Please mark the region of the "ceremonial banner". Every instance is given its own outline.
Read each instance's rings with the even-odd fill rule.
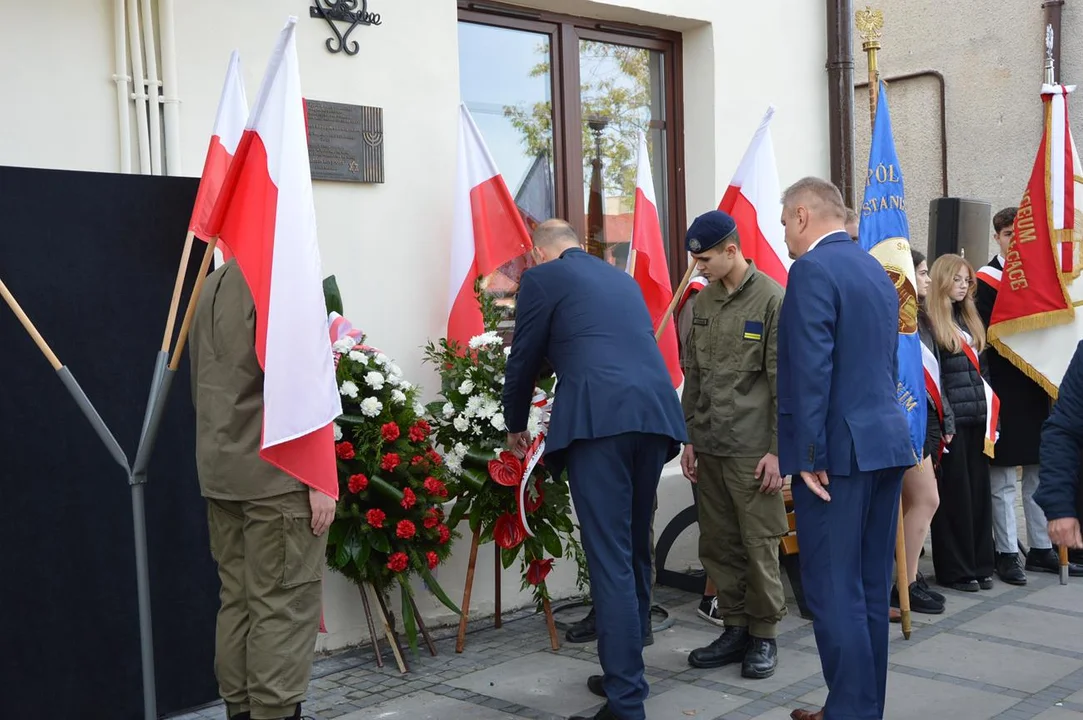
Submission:
[[[903,179],[894,142],[885,86],[881,81],[870,151],[867,181],[859,228],[859,244],[882,264],[896,287],[899,299],[899,329],[897,398],[906,413],[916,464],[923,455],[927,421],[925,371],[923,366],[920,340],[917,333],[918,298],[916,292],[916,275],[911,254]]]
[[[275,46],[254,107],[206,230],[232,252],[252,292],[256,310],[255,351],[265,374],[263,431],[260,457],[310,486],[337,500],[339,492],[332,423],[342,412],[328,331],[296,47],[296,18],[291,17]]]
[[[1055,399],[1062,377],[1083,334],[1083,323],[1074,306],[1083,301],[1080,249],[1081,232],[1078,208],[1083,201],[1083,172],[1070,128],[1067,98],[1074,86],[1042,85],[1041,95],[1044,106],[1044,128],[1036,159],[1015,220],[1014,237],[1007,255],[989,327],[989,340],[998,352],[1040,385]]]
[[[781,193],[770,131],[774,108],[769,107],[748,148],[718,208],[732,216],[736,222],[744,256],[755,262],[757,268],[784,286],[787,282],[788,270],[792,263],[784,239],[784,229],[781,223]]]
[[[654,183],[649,161],[649,152],[644,132],[639,132],[638,164],[630,258],[628,269],[640,287],[656,332],[666,316],[673,295],[657,207]],[[675,325],[669,321],[657,341],[675,389],[684,382],[680,363]]]

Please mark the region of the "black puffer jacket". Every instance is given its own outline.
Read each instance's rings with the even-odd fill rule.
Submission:
[[[965,426],[983,426],[986,421],[986,404],[982,377],[964,352],[953,353],[944,348],[940,348],[940,364],[942,388],[953,410],[956,427]]]

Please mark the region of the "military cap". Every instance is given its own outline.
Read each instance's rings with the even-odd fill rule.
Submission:
[[[724,240],[737,232],[735,220],[727,213],[718,210],[705,213],[696,218],[691,225],[686,235],[686,248],[689,253],[701,253],[720,244]]]

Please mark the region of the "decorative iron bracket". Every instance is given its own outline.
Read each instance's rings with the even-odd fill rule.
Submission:
[[[359,42],[347,40],[357,25],[376,26],[383,24],[379,13],[370,13],[367,9],[367,0],[313,0],[313,5],[310,9],[310,17],[325,19],[336,37],[326,39],[326,47],[330,53],[344,52],[348,55],[356,55],[359,50]],[[336,22],[349,23],[345,32],[341,32]]]

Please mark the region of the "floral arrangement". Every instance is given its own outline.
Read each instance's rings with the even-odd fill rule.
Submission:
[[[523,489],[524,462],[505,449],[507,430],[500,405],[506,361],[510,350],[496,330],[504,315],[493,299],[477,289],[486,331],[470,340],[468,349],[446,339],[426,347],[426,358],[441,370],[441,398],[428,405],[429,416],[450,474],[448,489],[455,502],[448,524],[454,527],[466,516],[472,532],[479,533],[479,543],[494,542],[500,549],[503,568],[508,568],[519,558],[523,577],[522,588],[531,587],[539,608],[549,597],[545,581],[556,558],[566,557],[578,561],[580,589],[586,585],[586,565],[580,544],[574,539],[570,495],[566,476],[554,477],[541,461],[535,465]],[[553,380],[541,380],[529,418],[528,429],[535,438],[546,420],[542,404],[552,390]],[[525,516],[534,537],[529,536],[520,516]]]
[[[344,319],[332,313],[332,337],[340,335],[333,345],[337,379],[344,412],[335,423],[336,451],[341,494],[327,545],[328,566],[358,584],[369,583],[384,596],[396,582],[401,587],[403,624],[411,647],[416,648],[417,632],[411,599],[414,593],[409,577],[420,576],[433,595],[456,614],[460,612],[430,573],[450,555],[453,538],[459,536],[446,521],[442,505],[449,497],[446,464],[432,446],[432,428],[425,419],[425,409],[417,399],[419,389],[403,379],[401,371],[384,353],[363,344],[364,335],[349,329]]]

